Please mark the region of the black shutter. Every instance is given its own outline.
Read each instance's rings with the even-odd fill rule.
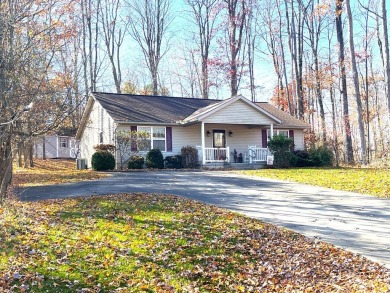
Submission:
[[[131,147],[131,151],[137,151],[137,144],[135,138],[135,134],[134,136],[132,135]],[[131,126],[130,128],[132,133],[135,132],[137,132],[137,126]]]
[[[262,129],[262,148],[267,148],[267,131],[266,129]]]
[[[172,127],[166,127],[166,142],[167,150],[165,151],[170,152],[172,151]]]

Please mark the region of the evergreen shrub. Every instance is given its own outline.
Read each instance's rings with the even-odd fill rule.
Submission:
[[[128,163],[128,169],[142,169],[145,162],[144,158],[140,155],[132,155],[129,160]]]
[[[164,167],[164,159],[160,149],[152,149],[147,153],[146,157],[146,161],[145,163],[147,168],[163,169]]]

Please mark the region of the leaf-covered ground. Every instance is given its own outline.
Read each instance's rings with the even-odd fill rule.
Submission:
[[[22,203],[14,202],[0,208],[0,291],[17,292],[170,292],[390,292],[390,272],[377,264],[328,244],[314,241],[296,233],[248,218],[211,206],[179,197],[154,194],[123,194],[109,196]]]
[[[77,170],[75,160],[61,160],[57,159],[49,160],[51,159],[46,160],[34,159],[35,166],[32,168],[21,168],[15,167],[13,175],[13,184],[20,187],[47,185],[62,183],[75,182],[87,180],[93,180],[105,177],[108,175],[90,170]]]
[[[390,169],[354,168],[295,168],[293,169],[267,169],[244,171],[241,172],[247,175],[271,178],[315,185],[339,190],[350,191],[373,195],[379,197],[390,198]]]

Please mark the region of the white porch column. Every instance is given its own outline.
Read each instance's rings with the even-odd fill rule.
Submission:
[[[270,133],[271,131],[270,136],[271,140],[273,137],[273,124],[271,124],[270,127]]]
[[[205,165],[205,158],[206,160],[205,153],[205,131],[204,122],[202,122],[201,125],[201,139],[202,145],[201,143],[202,147],[202,165]]]

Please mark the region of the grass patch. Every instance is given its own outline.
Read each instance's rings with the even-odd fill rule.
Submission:
[[[75,160],[68,160],[52,159],[45,160],[35,159],[34,162],[35,166],[32,168],[19,168],[14,165],[13,182],[14,185],[20,187],[25,187],[47,185],[63,183],[67,183],[98,179],[109,176],[107,174],[101,173],[91,170],[77,170]]]
[[[390,198],[390,170],[386,169],[356,168],[294,168],[292,169],[267,169],[244,171],[239,172],[246,175],[247,175],[271,178],[291,181],[319,186],[340,190],[349,191],[372,195],[384,198]]]
[[[0,208],[0,291],[63,292],[109,292],[115,290],[122,292],[328,292],[388,292],[390,288],[390,272],[378,265],[361,257],[321,242],[317,243],[297,233],[255,220],[221,209],[179,197],[150,194],[122,194],[109,196],[33,202],[16,202]]]

